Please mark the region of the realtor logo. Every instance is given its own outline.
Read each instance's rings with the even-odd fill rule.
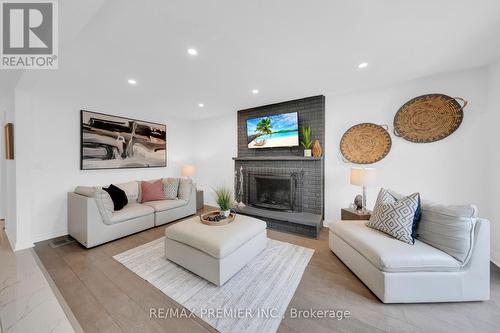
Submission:
[[[0,68],[5,69],[57,69],[58,65],[58,45],[57,2],[53,0],[24,2],[17,0],[1,0],[1,37]]]

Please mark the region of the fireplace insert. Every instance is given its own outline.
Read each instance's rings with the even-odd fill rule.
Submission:
[[[279,210],[286,211],[294,211],[294,206],[295,178],[293,174],[281,175],[272,175],[250,174],[249,185],[248,205],[249,204],[256,207]]]

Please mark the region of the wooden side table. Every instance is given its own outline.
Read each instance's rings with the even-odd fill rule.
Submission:
[[[368,210],[367,211],[363,213],[354,209],[350,208],[342,208],[341,211],[341,220],[369,220],[371,215],[372,211]]]

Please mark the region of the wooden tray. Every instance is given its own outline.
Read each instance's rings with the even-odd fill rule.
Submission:
[[[200,215],[200,221],[204,224],[212,226],[216,226],[225,225],[230,223],[234,221],[236,214],[234,213],[230,213],[229,217],[225,219],[218,222],[213,222],[206,219],[207,217],[212,216],[219,215],[221,211],[214,211]]]
[[[362,123],[351,127],[345,132],[340,143],[340,149],[342,154],[347,161],[358,164],[368,164],[377,162],[384,158],[389,152],[391,148],[392,142],[390,135],[384,127],[376,124],[368,123]]]
[[[394,134],[408,141],[418,143],[427,143],[441,140],[452,134],[461,125],[463,118],[463,109],[467,106],[467,101],[458,97],[452,97],[441,94],[429,94],[416,97],[407,102],[399,109],[394,118]]]

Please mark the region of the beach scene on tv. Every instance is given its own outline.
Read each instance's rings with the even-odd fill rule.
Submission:
[[[261,148],[282,147],[299,146],[298,121],[298,116],[296,112],[293,113],[289,113],[251,119],[247,120],[247,128],[248,148]]]

